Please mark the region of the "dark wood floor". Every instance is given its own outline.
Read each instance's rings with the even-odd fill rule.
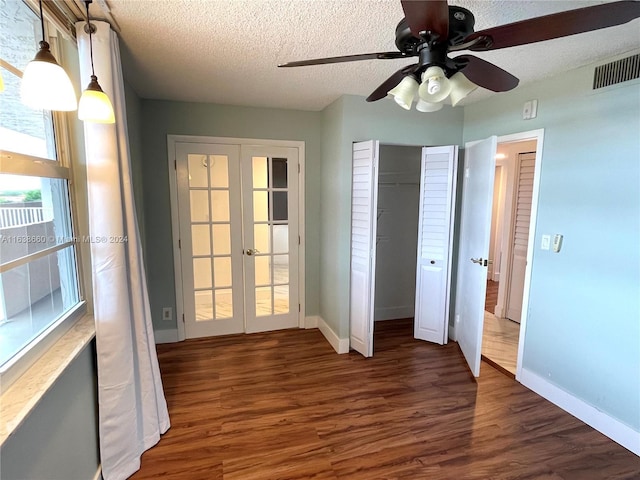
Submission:
[[[376,325],[375,357],[366,360],[356,353],[336,355],[318,330],[297,330],[190,341],[157,347],[172,424],[157,446],[143,455],[141,470],[131,478],[252,480],[301,479],[417,479],[515,479],[640,479],[640,458],[484,363],[478,383],[470,376],[456,343],[441,347],[412,339],[412,321],[382,322]]]

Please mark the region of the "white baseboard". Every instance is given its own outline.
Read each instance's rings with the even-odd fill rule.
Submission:
[[[319,319],[320,317],[316,315],[312,315],[314,316],[306,316],[304,320],[304,324],[303,328],[307,329],[318,328]]]
[[[320,330],[330,344],[338,354],[343,354],[349,352],[349,338],[339,338],[338,336],[324,320],[319,315],[317,321],[319,330]]]
[[[92,480],[103,480],[102,473],[102,469],[101,465],[98,465],[98,468]]]
[[[154,336],[156,345],[157,344],[174,343],[179,341],[178,334],[178,329],[164,329],[162,330],[154,330]]]
[[[409,306],[404,306],[384,307],[375,309],[374,317],[375,321],[380,321],[397,319],[410,318],[414,317],[415,312],[415,308],[414,304]]]
[[[517,379],[525,386],[569,413],[634,453],[640,456],[640,433],[604,412],[565,391],[537,374],[523,368]]]

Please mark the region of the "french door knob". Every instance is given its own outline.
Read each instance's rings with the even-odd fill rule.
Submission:
[[[257,253],[260,253],[259,250],[255,249],[248,249],[245,251],[246,255],[251,256]]]

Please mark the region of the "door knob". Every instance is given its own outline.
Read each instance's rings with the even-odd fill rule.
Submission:
[[[248,249],[245,251],[246,255],[251,256],[257,253],[260,253],[259,250],[255,249]]]
[[[483,259],[481,258],[471,258],[471,260],[473,263],[482,265],[483,261]]]

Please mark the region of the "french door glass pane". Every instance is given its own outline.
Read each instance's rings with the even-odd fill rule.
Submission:
[[[227,255],[231,253],[230,228],[230,224],[215,224],[212,226],[213,230],[213,242],[214,240],[213,249],[215,255]]]
[[[204,291],[196,291],[194,295],[196,316],[196,321],[205,321],[213,319],[213,309],[212,290],[206,290]]]
[[[208,256],[207,258],[194,258],[193,261],[194,289],[212,288],[211,260]]]
[[[255,285],[266,285],[271,284],[271,256],[255,256]]]
[[[270,226],[267,224],[254,224],[254,248],[258,250],[262,254],[267,254],[271,252],[270,245]]]
[[[229,187],[228,164],[228,158],[224,155],[209,155],[210,175],[210,183],[211,187],[218,187],[227,188]]]
[[[289,285],[283,285],[279,286],[274,286],[274,313],[277,314],[289,313]]]
[[[211,243],[210,239],[209,224],[205,225],[192,225],[192,254],[196,256],[211,255]]]
[[[231,257],[215,257],[214,260],[214,275],[215,287],[230,287],[232,284],[232,280]]]
[[[272,185],[270,185],[274,188],[287,188],[287,159],[277,158],[272,158]]]
[[[268,186],[268,165],[266,157],[252,157],[253,175],[253,189],[266,189]]]
[[[269,220],[269,214],[268,191],[253,191],[253,198],[254,220],[256,222],[265,222]]]
[[[206,190],[190,190],[190,200],[191,222],[207,222],[210,220],[209,215],[209,208],[208,195]]]
[[[272,225],[273,235],[273,253],[288,253],[289,247],[289,226],[285,224],[285,225]]]
[[[207,178],[207,155],[192,154],[188,154],[189,187],[208,187]]]
[[[216,307],[216,312],[215,319],[233,318],[233,298],[231,289],[219,289],[215,291]]]
[[[229,205],[229,190],[211,190],[211,201],[213,213],[212,214],[212,221],[219,222],[227,222],[230,220]]]
[[[289,284],[289,259],[288,255],[278,255],[273,256],[274,274],[273,284]]]
[[[272,315],[273,311],[272,306],[272,287],[258,287],[255,289],[256,307],[256,316],[267,316]]]

